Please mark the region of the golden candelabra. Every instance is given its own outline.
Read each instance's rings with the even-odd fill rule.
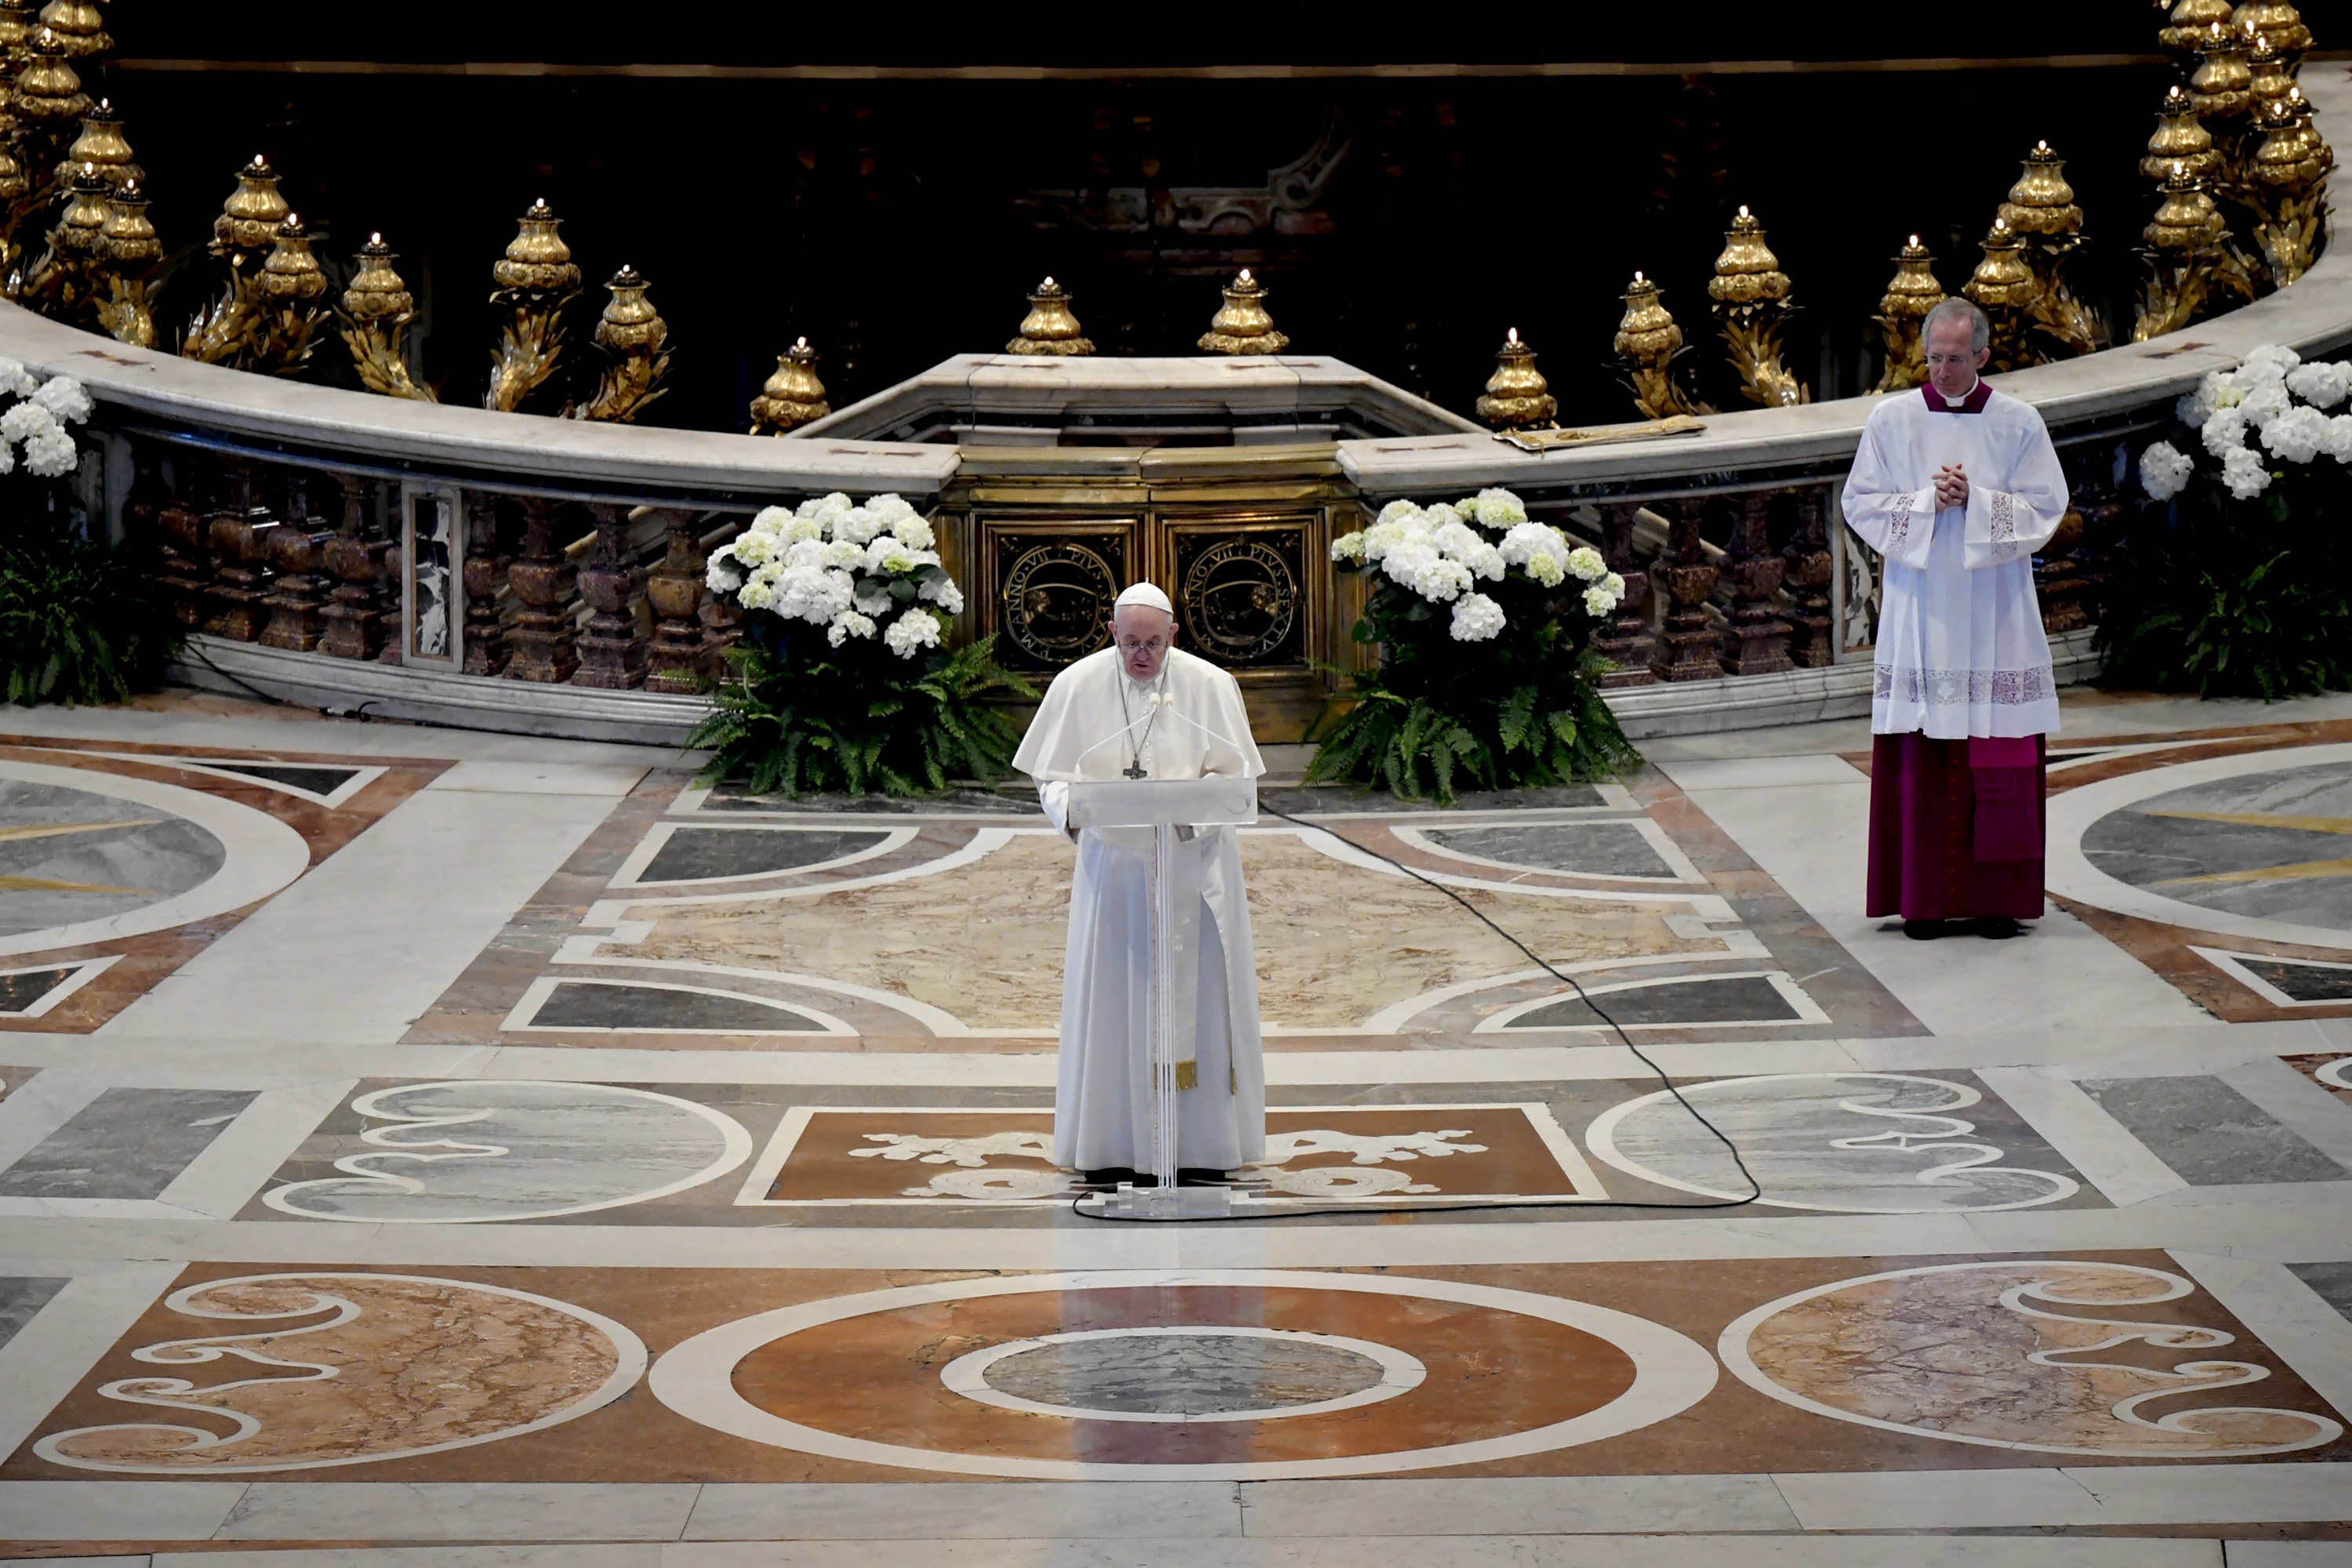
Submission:
[[[1535,351],[1519,338],[1515,327],[1507,330],[1507,340],[1497,351],[1497,363],[1475,406],[1479,417],[1499,429],[1557,422],[1558,400],[1549,393],[1546,378],[1534,368]]]
[[[316,330],[327,311],[320,303],[329,284],[299,216],[290,213],[273,233],[273,247],[254,283],[258,307],[249,351],[239,367],[274,375],[293,375],[304,368],[315,346]]]
[[[2296,85],[2294,72],[2290,69],[2284,57],[2267,36],[2249,27],[2241,30],[2250,41],[2246,58],[2249,74],[2250,116],[2258,122],[2265,110],[2281,102]]]
[[[163,254],[155,229],[145,215],[149,201],[141,180],[133,179],[113,192],[100,238],[106,289],[97,307],[100,327],[120,342],[145,348],[155,347],[155,331],[148,297],[148,279]]]
[[[112,40],[105,30],[100,6],[86,0],[49,0],[39,14],[39,23],[56,35],[62,51],[68,58],[85,58],[104,53],[112,47]]]
[[[79,132],[56,171],[58,181],[68,184],[84,165],[92,167],[112,187],[118,189],[130,183],[143,178],[143,172],[133,160],[132,151],[122,132],[122,118],[111,109],[110,100],[103,99],[83,117]]]
[[[2042,287],[2029,309],[2032,326],[2076,356],[2096,352],[2103,331],[2097,315],[2072,288],[2071,265],[2083,242],[2083,214],[2063,174],[2064,163],[2043,140],[2024,158],[2022,173],[1998,210],[1997,219],[2022,239],[2025,258]]]
[[[1234,282],[1223,287],[1224,303],[1213,318],[1210,330],[1198,340],[1197,346],[1205,353],[1231,355],[1279,353],[1289,345],[1288,338],[1276,328],[1263,302],[1269,293],[1244,267]]]
[[[509,310],[493,357],[493,374],[483,403],[486,408],[511,412],[551,374],[563,344],[562,310],[580,292],[581,272],[558,232],[561,221],[541,197],[519,219],[519,232],[493,269],[495,288],[490,301]]]
[[[603,311],[593,339],[610,357],[593,398],[583,407],[565,410],[567,416],[604,422],[628,422],[667,390],[658,386],[669,365],[666,323],[647,297],[648,281],[625,263],[606,284],[612,297]]]
[[[2179,0],[2157,36],[2162,47],[2184,58],[2191,57],[2213,26],[2232,25],[2233,0]]]
[[[2221,159],[2211,134],[2205,130],[2198,117],[2194,103],[2179,85],[2170,87],[2158,110],[2157,130],[2151,136],[2139,166],[2142,176],[2160,185],[2178,164],[2200,180],[2210,180],[2218,176]]]
[[[2252,234],[2274,286],[2283,288],[2296,282],[2309,268],[2318,249],[2326,207],[2325,189],[2334,161],[2333,150],[2316,131],[2298,89],[2292,89],[2284,99],[2267,109],[2257,123],[2265,137],[2247,163],[2248,193],[2259,215]]]
[[[779,356],[778,366],[749,406],[752,422],[750,434],[782,437],[793,429],[830,415],[825,387],[814,371],[818,354],[802,336],[789,352]]]
[[[55,30],[41,26],[26,40],[26,61],[16,75],[12,105],[23,147],[31,154],[29,167],[47,168],[61,151],[67,131],[89,112],[91,105]]]
[[[236,364],[247,358],[263,313],[257,289],[257,277],[269,253],[275,249],[277,229],[291,214],[278,188],[279,175],[258,153],[250,163],[236,172],[236,184],[215,219],[208,251],[225,263],[227,276],[223,293],[198,311],[182,337],[181,355],[207,363]]]
[[[1932,270],[1933,258],[1916,233],[1894,259],[1897,269],[1882,296],[1879,314],[1873,319],[1881,328],[1885,348],[1885,367],[1874,391],[1886,394],[1918,386],[1928,379],[1921,334],[1926,315],[1947,297]]]
[[[1790,301],[1790,283],[1766,243],[1764,227],[1744,205],[1726,235],[1726,247],[1716,260],[1708,289],[1733,365],[1749,400],[1770,407],[1810,403],[1810,389],[1780,363],[1780,331],[1793,308]]]
[[[2143,256],[2150,271],[2134,324],[2134,342],[2144,342],[2180,330],[2202,314],[2221,275],[2228,233],[2225,220],[2200,181],[2184,167],[2174,170],[2166,182],[2158,213],[2143,231]]]
[[[1674,379],[1672,363],[1685,351],[1684,333],[1662,303],[1658,286],[1637,269],[1628,289],[1621,297],[1625,306],[1612,345],[1628,379],[1623,383],[1633,394],[1636,406],[1645,418],[1654,421],[1715,411],[1697,402]]]
[[[415,314],[414,299],[394,264],[397,256],[376,232],[353,258],[352,277],[340,302],[344,321],[341,333],[365,388],[379,395],[425,402],[438,402],[434,389],[415,380],[407,362],[403,335]]]
[[[38,25],[34,16],[34,8],[28,0],[0,0],[0,62],[5,62],[11,82],[28,59],[30,40]]]
[[[1073,298],[1049,275],[1037,291],[1027,296],[1032,307],[1020,324],[1016,337],[1006,344],[1006,353],[1020,355],[1071,356],[1094,354],[1096,345],[1082,334],[1080,325],[1071,310]]]
[[[25,277],[19,296],[23,303],[52,316],[88,324],[95,321],[101,286],[99,275],[104,226],[108,217],[111,188],[93,167],[86,167],[74,175],[60,219],[47,233],[47,247]]]
[[[2238,4],[2230,19],[2231,26],[2255,31],[2292,66],[2310,46],[2313,37],[2294,5],[2267,0],[2263,3]]]
[[[2246,62],[2246,36],[2223,24],[2211,26],[2197,47],[2199,64],[2188,81],[2188,96],[2204,128],[2212,134],[2221,159],[2221,181],[2224,189],[2237,182],[2248,115],[2252,102],[2252,74]]]
[[[1991,323],[1991,370],[2007,371],[2041,362],[2042,356],[2030,346],[2027,335],[2034,307],[2044,292],[2042,282],[2025,258],[2024,240],[1999,217],[1981,243],[1982,258],[1963,288],[1963,294],[1985,311]]]

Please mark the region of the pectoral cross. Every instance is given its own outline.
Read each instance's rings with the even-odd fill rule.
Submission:
[[[1141,779],[1148,776],[1148,771],[1140,764],[1139,760],[1121,771],[1124,776],[1133,779]]]

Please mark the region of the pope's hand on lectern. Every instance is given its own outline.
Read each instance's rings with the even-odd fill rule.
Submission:
[[[1136,826],[1094,827],[1072,823],[1071,784],[1257,777],[1265,772],[1232,674],[1174,647],[1173,609],[1160,590],[1139,584],[1121,595],[1113,617],[1113,645],[1076,662],[1055,678],[1013,762],[1035,781],[1047,819],[1077,841],[1064,984],[1055,1140],[1055,1163],[1086,1171],[1149,1170],[1152,1163],[1152,1079],[1147,1057],[1154,828]],[[1236,837],[1232,826],[1183,824],[1171,868],[1172,1045],[1178,1063],[1177,1166],[1229,1170],[1264,1156],[1264,1079],[1254,956]]]

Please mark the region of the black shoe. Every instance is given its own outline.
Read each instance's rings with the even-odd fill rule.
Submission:
[[[1948,933],[1948,923],[1941,920],[1905,920],[1903,926],[1904,934],[1914,940],[1926,941],[1937,939]]]
[[[1999,941],[2011,939],[2022,933],[2021,922],[2011,917],[1984,917],[1972,922],[1975,934],[1988,940]]]
[[[1179,1167],[1178,1175],[1178,1186],[1222,1186],[1229,1184],[1224,1171],[1210,1168],[1195,1168]]]
[[[1085,1185],[1114,1189],[1120,1184],[1152,1185],[1152,1179],[1131,1169],[1123,1167],[1108,1167],[1085,1171],[1080,1173]]]

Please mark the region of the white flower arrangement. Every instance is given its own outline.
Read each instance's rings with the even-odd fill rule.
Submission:
[[[20,445],[26,472],[39,478],[56,478],[71,472],[79,462],[79,451],[68,425],[84,423],[95,410],[91,395],[77,379],[60,375],[39,381],[20,361],[0,356],[0,394],[21,399],[0,415],[0,475],[15,471]]]
[[[741,606],[824,627],[831,647],[876,637],[902,660],[940,644],[950,619],[963,609],[963,593],[942,566],[931,526],[897,494],[878,495],[859,505],[838,492],[803,502],[795,511],[773,506],[761,510],[744,533],[709,556],[705,582],[714,594],[733,596]]]
[[[1556,527],[1529,521],[1522,500],[1508,490],[1490,488],[1464,500],[1425,507],[1405,500],[1389,502],[1369,528],[1337,538],[1329,549],[1335,563],[1379,567],[1390,579],[1430,603],[1452,605],[1451,636],[1463,642],[1490,640],[1508,623],[1501,604],[1475,588],[1477,582],[1502,582],[1512,566],[1546,589],[1558,586],[1571,575],[1586,585],[1580,599],[1587,614],[1597,619],[1612,612],[1623,595],[1624,584],[1591,546],[1575,545]]]
[[[2323,455],[2352,466],[2352,413],[2326,414],[2352,394],[2352,362],[2303,363],[2295,350],[2271,343],[2251,351],[2235,369],[2207,373],[2194,391],[2180,397],[2175,412],[2181,422],[2195,428],[2207,453],[2221,461],[2221,478],[2233,498],[2250,500],[2265,492],[2274,477],[2269,457],[2284,463],[2308,464]],[[2157,442],[2140,455],[2141,481],[2151,498],[2164,501],[2180,493],[2196,469],[2195,458],[2166,442]]]

